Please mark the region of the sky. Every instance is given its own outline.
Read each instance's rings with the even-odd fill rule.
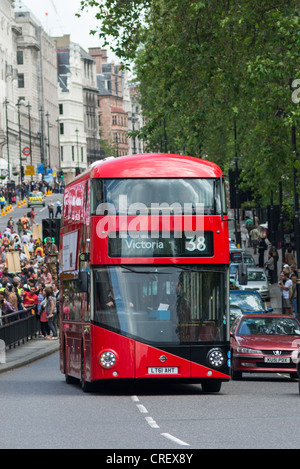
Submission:
[[[102,47],[97,35],[93,36],[89,35],[90,30],[95,28],[100,23],[95,19],[96,9],[91,7],[87,12],[81,12],[81,18],[78,18],[74,15],[80,11],[80,0],[15,0],[15,10],[17,11],[21,5],[26,6],[40,22],[47,33],[52,36],[60,36],[67,34],[71,34],[71,41],[80,44],[87,52],[89,47]],[[113,54],[108,51],[111,58],[113,58]]]

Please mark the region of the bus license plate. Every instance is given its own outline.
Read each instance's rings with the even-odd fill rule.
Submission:
[[[148,367],[148,374],[161,375],[169,375],[178,374],[178,367]]]
[[[290,363],[290,358],[288,357],[265,357],[264,360],[267,363]]]

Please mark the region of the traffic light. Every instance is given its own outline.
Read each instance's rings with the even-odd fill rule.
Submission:
[[[46,243],[46,238],[50,237],[51,238],[53,243],[59,248],[59,242],[60,224],[60,220],[59,218],[53,219],[48,218],[42,220],[42,232],[43,242]]]
[[[21,169],[21,181],[25,180],[24,179],[24,173],[25,175],[24,171],[24,167],[22,164]]]
[[[61,169],[58,173],[59,178],[62,179],[63,179],[64,175],[62,170]]]
[[[79,175],[80,173],[80,169],[81,168],[77,167],[75,169],[75,176]]]

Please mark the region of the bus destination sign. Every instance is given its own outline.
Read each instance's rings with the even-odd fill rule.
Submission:
[[[161,235],[155,238],[149,237],[141,231],[139,237],[137,231],[132,238],[127,232],[125,237],[123,233],[116,233],[117,237],[108,238],[108,253],[111,258],[129,257],[133,258],[144,257],[210,257],[214,256],[213,231],[205,231],[198,235],[195,233],[189,236],[182,231],[180,238],[176,238],[172,232],[167,238]]]

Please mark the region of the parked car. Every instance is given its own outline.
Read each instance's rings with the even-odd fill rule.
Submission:
[[[232,379],[242,379],[242,372],[253,373],[288,373],[292,379],[297,378],[297,353],[300,342],[300,323],[295,317],[286,315],[254,314],[248,314],[237,318],[233,324],[230,331],[231,339],[231,371]]]
[[[263,268],[247,267],[247,285],[240,285],[238,277],[238,272],[236,272],[236,280],[235,285],[237,289],[244,290],[258,291],[262,299],[266,301],[270,301],[270,287],[268,279],[266,274]]]
[[[237,290],[230,290],[229,300],[230,306],[233,305],[239,306],[243,310],[245,314],[254,313],[261,313],[272,312],[274,308],[269,308],[265,309],[265,307],[261,297],[259,293],[255,291]]]

